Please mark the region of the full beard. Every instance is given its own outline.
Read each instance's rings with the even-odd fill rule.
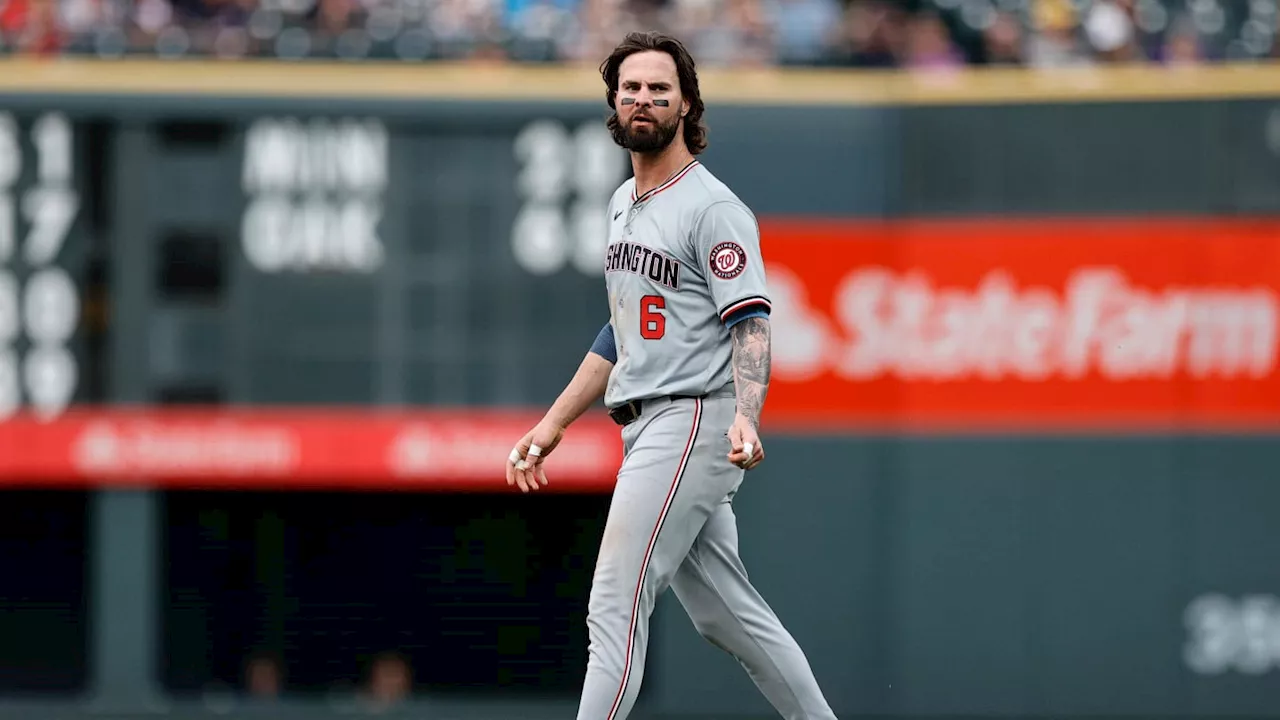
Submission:
[[[669,124],[663,124],[653,120],[646,126],[638,129],[633,125],[623,125],[620,120],[615,126],[613,133],[615,142],[620,146],[633,152],[642,153],[655,153],[666,149],[674,139],[679,129],[679,117]]]

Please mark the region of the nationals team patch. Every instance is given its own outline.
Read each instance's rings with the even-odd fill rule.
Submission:
[[[711,271],[718,277],[725,280],[732,279],[740,275],[746,269],[747,259],[745,251],[737,244],[731,241],[725,241],[716,245],[712,250],[709,258]]]

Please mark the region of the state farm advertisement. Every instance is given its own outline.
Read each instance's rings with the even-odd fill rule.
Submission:
[[[346,489],[506,491],[505,461],[513,446],[538,420],[539,414],[516,411],[443,411],[380,412],[375,410],[258,408],[233,410],[78,408],[49,421],[25,415],[0,422],[0,486],[38,481],[43,486],[60,483],[73,487],[101,481],[119,487],[133,484],[196,488]],[[550,491],[606,491],[612,487],[622,455],[618,427],[606,418],[584,416],[545,462]]]
[[[857,222],[761,221],[769,284],[774,296],[774,378],[767,404],[768,422],[779,427],[876,427],[931,430],[965,429],[1232,430],[1280,428],[1280,373],[1276,372],[1280,330],[1280,220],[1175,219],[1058,220],[996,220]]]

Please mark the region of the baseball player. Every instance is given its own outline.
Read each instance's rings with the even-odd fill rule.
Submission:
[[[730,504],[746,472],[765,460],[757,428],[770,377],[770,305],[755,219],[750,210],[694,157],[706,148],[703,107],[693,60],[678,40],[658,33],[632,33],[600,66],[612,114],[607,124],[616,142],[630,152],[634,176],[615,191],[608,205],[609,239],[605,265],[610,318],[566,388],[541,421],[513,448],[506,465],[507,483],[527,492],[548,484],[543,464],[572,422],[603,396],[612,418],[621,426],[624,454],[596,564],[588,611],[590,653],[577,720],[622,720],[630,714],[640,687],[646,656],[650,618],[656,599],[670,585],[701,635],[736,658],[775,709],[788,720],[835,720],[802,651],[748,579],[738,553],[736,518]]]

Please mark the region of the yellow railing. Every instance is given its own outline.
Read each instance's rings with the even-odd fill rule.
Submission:
[[[0,60],[0,93],[186,95],[257,97],[504,100],[603,101],[603,86],[595,66],[588,65],[546,67],[513,65],[438,63],[420,64],[256,61],[37,59],[11,58]],[[1280,63],[1165,68],[1151,65],[1069,70],[970,69],[954,73],[925,73],[816,69],[705,69],[699,72],[708,103],[735,104],[848,106],[1171,100],[1254,97],[1280,98]]]

